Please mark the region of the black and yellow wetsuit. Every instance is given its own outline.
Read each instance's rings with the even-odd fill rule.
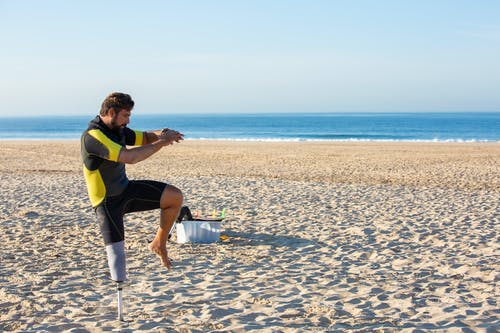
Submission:
[[[108,244],[124,240],[123,215],[130,212],[147,210],[159,208],[162,193],[167,183],[147,180],[129,180],[126,174],[124,163],[118,162],[120,150],[126,146],[136,146],[144,144],[144,133],[130,129],[126,127],[119,131],[112,131],[98,116],[90,122],[88,128],[81,136],[81,152],[83,163],[83,170],[91,203],[95,210],[105,243]]]
[[[83,162],[83,169],[88,190],[89,197],[94,208],[99,205],[106,196],[115,196],[123,192],[129,183],[125,170],[125,164],[118,162],[118,158],[120,151],[125,145],[132,146],[142,145],[143,141],[143,132],[132,130],[126,127],[120,132],[112,131],[98,116],[90,122],[88,128],[83,134],[81,138],[81,151]]]

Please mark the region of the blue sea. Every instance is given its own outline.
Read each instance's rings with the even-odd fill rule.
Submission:
[[[208,139],[241,141],[383,141],[424,142],[500,142],[500,112],[468,113],[337,113],[249,114],[202,114],[144,115],[134,112],[129,127],[139,130],[151,130],[166,127],[175,129],[185,134],[185,138],[199,140]],[[85,130],[89,121],[94,115],[86,116],[53,116],[0,118],[0,139],[79,139],[81,132]]]

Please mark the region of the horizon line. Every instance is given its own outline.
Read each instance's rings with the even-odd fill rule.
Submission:
[[[169,113],[138,113],[142,116],[157,116],[161,115],[180,116],[196,116],[233,115],[231,116],[239,115],[243,116],[248,115],[325,115],[337,114],[341,115],[356,114],[432,114],[463,114],[500,113],[500,110],[495,110],[469,111],[465,110],[451,111],[435,111],[424,110],[420,111],[316,111],[312,112],[302,111],[285,111],[263,112],[191,112],[183,113],[179,112]],[[91,114],[85,114],[81,113],[71,114],[46,114],[8,115],[4,115],[0,114],[0,119],[39,118],[47,117],[48,118],[60,117],[64,118],[77,117],[92,117],[97,115],[100,113],[98,112]],[[133,111],[132,116],[136,117],[137,113]]]

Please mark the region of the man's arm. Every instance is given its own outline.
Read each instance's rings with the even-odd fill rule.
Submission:
[[[154,131],[150,131],[144,132],[144,139],[143,145],[145,145],[158,141],[160,134],[161,136],[162,130],[156,130]]]
[[[165,129],[161,131],[146,132],[145,139],[146,144],[142,146],[134,147],[131,148],[123,147],[120,151],[118,158],[118,162],[129,164],[134,164],[138,162],[142,161],[146,159],[158,151],[163,147],[174,143],[183,140],[183,134],[173,130]]]

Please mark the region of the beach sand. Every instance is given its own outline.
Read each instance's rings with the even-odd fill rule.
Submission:
[[[227,218],[222,225],[222,234],[229,237],[228,241],[210,244],[177,244],[174,238],[167,246],[175,268],[167,272],[147,247],[158,225],[158,211],[129,214],[125,220],[128,280],[124,285],[125,324],[116,320],[116,289],[110,279],[103,245],[88,198],[82,172],[78,141],[1,141],[0,146],[0,263],[0,331],[93,332],[111,331],[134,332],[372,332],[418,332],[438,330],[442,332],[494,332],[500,329],[499,294],[500,143],[393,143],[303,142],[287,143],[188,141],[166,148],[146,161],[126,167],[131,180],[143,178],[165,181],[183,189],[186,205],[195,210],[227,209]]]

